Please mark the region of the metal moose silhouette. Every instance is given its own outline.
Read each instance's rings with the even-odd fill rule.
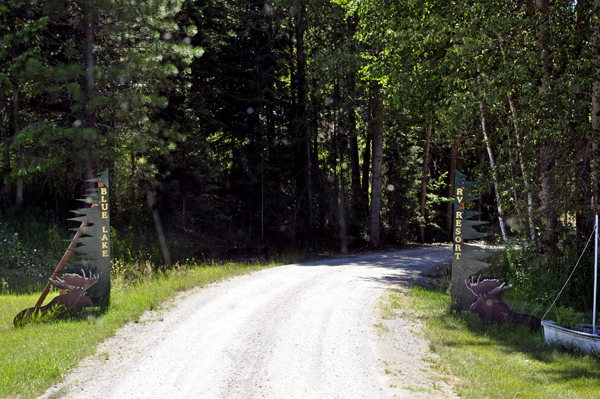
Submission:
[[[487,279],[481,280],[482,276],[473,276],[465,281],[466,286],[472,293],[476,295],[477,299],[470,307],[471,312],[479,315],[480,318],[491,323],[495,323],[504,322],[512,324],[519,324],[526,325],[533,329],[540,327],[541,323],[540,319],[532,315],[517,313],[511,310],[506,304],[501,301],[500,296],[503,292],[512,289],[512,285],[506,286],[500,283],[495,279]]]
[[[97,275],[86,277],[84,269],[81,270],[82,275],[73,273],[63,274],[62,279],[58,278],[56,280],[48,279],[53,286],[66,291],[65,295],[60,295],[55,298],[45,306],[34,307],[23,310],[14,318],[13,322],[15,326],[19,326],[30,320],[42,318],[58,310],[61,306],[69,310],[81,311],[84,307],[88,307],[92,305],[92,300],[84,294],[86,290],[98,281],[99,276]]]

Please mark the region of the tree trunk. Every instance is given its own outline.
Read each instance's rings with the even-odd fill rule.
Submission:
[[[592,97],[591,123],[592,137],[592,150],[593,154],[592,158],[593,162],[593,206],[592,206],[594,215],[599,214],[600,208],[600,198],[599,200],[600,191],[599,187],[600,183],[600,153],[599,149],[600,145],[600,82],[596,80],[593,84]],[[597,22],[594,27],[593,48],[597,58],[600,54],[600,27]],[[595,0],[594,5],[596,9],[600,9],[600,0]]]
[[[383,100],[381,94],[381,88],[379,82],[372,85],[374,91],[373,98],[374,103],[372,116],[373,120],[372,126],[373,148],[372,174],[370,212],[369,247],[376,248],[381,245],[380,228],[380,216],[381,196],[382,174],[383,144]]]
[[[517,155],[519,159],[519,164],[523,182],[527,197],[527,209],[529,232],[532,244],[536,247],[538,246],[537,239],[537,235],[534,216],[534,203],[532,189],[527,174],[527,169],[524,160],[523,146],[522,146],[517,112],[512,95],[509,92],[507,95],[512,117],[517,147]],[[504,62],[506,62],[506,58],[503,46],[501,44],[501,50]],[[500,37],[500,41],[502,44],[502,37]]]
[[[308,129],[308,91],[306,75],[307,65],[305,54],[304,37],[306,26],[306,4],[305,0],[300,0],[298,3],[298,9],[296,17],[296,54],[297,74],[296,78],[297,98],[296,129],[297,138],[300,145],[299,163],[302,165],[304,170],[303,183],[300,188],[300,192],[306,190],[308,207],[308,227],[311,234],[313,229],[312,190],[311,161],[310,140]]]
[[[453,220],[454,212],[453,208],[454,200],[454,190],[456,170],[457,166],[458,150],[460,142],[460,134],[453,138],[451,152],[449,180],[449,184],[447,193],[447,197],[450,201],[447,203],[446,216],[446,220],[447,240],[452,242],[453,232]]]
[[[540,95],[543,95],[546,91],[550,75],[550,65],[548,43],[548,32],[549,6],[549,0],[536,0],[536,6],[538,10],[542,15],[542,21],[538,27],[537,32],[537,39],[540,50],[540,59],[542,66],[542,75],[538,91]]]
[[[352,191],[356,200],[360,199],[361,184],[360,183],[360,161],[359,157],[358,134],[356,127],[356,119],[353,104],[348,104],[348,134],[350,145],[351,180]],[[349,84],[348,93],[350,98],[354,98],[356,92],[355,79],[355,74],[353,73],[349,76],[348,86]],[[358,209],[358,206],[354,207]]]
[[[15,162],[18,175],[16,181],[15,204],[18,208],[23,205],[24,189],[24,184],[22,174],[24,167],[22,158],[23,156],[23,151],[22,144],[17,144],[15,151]],[[18,83],[15,83],[15,91],[13,99],[14,132],[14,139],[18,138],[20,131],[20,104],[18,87]]]
[[[361,216],[366,216],[368,212],[369,196],[370,173],[371,163],[372,139],[372,133],[371,129],[367,129],[366,133],[364,150],[363,151],[362,178],[362,182],[361,197],[362,195],[361,203],[364,208],[360,211],[364,213]]]
[[[9,144],[8,127],[8,123],[7,116],[9,107],[4,93],[0,92],[0,131],[3,148],[2,160],[3,174],[3,186],[1,192],[1,196],[5,199],[9,199],[12,192],[12,185],[10,182],[10,153],[8,149]]]
[[[426,209],[427,189],[429,178],[430,149],[430,144],[432,133],[432,128],[433,118],[431,112],[428,115],[425,139],[423,154],[423,164],[420,195],[420,212],[422,220],[419,226],[419,239],[421,243],[425,243],[425,230],[427,218]]]
[[[88,0],[85,9],[85,16],[86,20],[85,31],[85,46],[84,50],[85,66],[86,96],[86,101],[84,123],[85,127],[90,128],[95,126],[95,108],[92,106],[94,93],[94,81],[95,59],[94,55],[95,29],[95,18],[93,8]],[[84,140],[84,147],[86,152],[85,165],[85,171],[86,179],[91,179],[95,177],[95,170],[92,149],[95,143]],[[93,188],[93,183],[89,183],[85,188]]]
[[[313,208],[312,177],[311,154],[311,143],[310,139],[307,133],[307,137],[305,141],[306,158],[305,162],[306,168],[306,178],[307,200],[308,204],[309,226],[309,230],[312,235],[313,229]]]
[[[156,204],[156,198],[151,184],[148,181],[145,185],[145,189],[147,196],[147,203],[152,215],[160,245],[163,258],[164,262],[167,267],[171,267],[171,263],[170,254],[166,242],[165,235],[162,226],[159,213]]]
[[[365,143],[362,157],[363,161],[362,168],[362,188],[361,192],[362,198],[361,202],[363,206],[363,215],[360,215],[366,218],[369,212],[369,190],[371,170],[371,157],[373,132],[371,128],[365,128]],[[373,109],[372,105],[373,101],[373,95],[372,90],[369,90],[369,95],[368,102],[370,109],[370,113],[369,118],[373,119]]]
[[[495,158],[492,149],[490,141],[487,133],[486,126],[486,121],[485,117],[483,101],[480,104],[481,122],[482,130],[487,149],[488,154],[492,173],[492,177],[496,194],[496,198],[498,213],[499,222],[504,243],[507,242],[507,235],[503,211],[502,206],[501,196],[498,178],[497,174]]]
[[[555,155],[552,146],[552,141],[547,138],[544,131],[545,121],[545,115],[541,114],[539,119],[541,120],[539,128],[542,139],[539,154],[541,167],[540,194],[539,192],[540,204],[540,211],[544,218],[545,228],[545,233],[543,239],[544,243],[544,247],[552,253],[557,250],[556,245],[558,241],[556,232],[558,220],[555,209],[552,204],[552,196],[555,191],[555,183],[553,174],[555,166]],[[542,15],[542,21],[538,28],[538,44],[540,48],[540,59],[542,66],[542,75],[538,91],[541,100],[540,113],[544,112],[546,102],[548,84],[551,74],[551,68],[549,56],[548,37],[549,0],[536,0],[536,5],[539,11]]]
[[[517,117],[516,109],[511,94],[508,94],[508,99],[512,115],[518,154],[521,173],[525,189],[527,193],[527,209],[529,225],[529,231],[532,242],[534,246],[537,246],[537,236],[534,218],[533,214],[534,208],[533,194],[528,180],[522,145],[520,139],[520,134]]]
[[[344,255],[348,253],[347,240],[347,208],[346,204],[345,183],[345,160],[346,146],[343,140],[341,140],[340,149],[340,159],[339,163],[340,177],[340,190],[339,213],[339,234],[341,251]]]

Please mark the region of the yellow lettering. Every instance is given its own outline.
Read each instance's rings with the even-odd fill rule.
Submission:
[[[102,237],[102,241],[108,241],[109,239],[107,235],[105,233]]]
[[[108,231],[107,226],[102,226],[102,233],[108,233]]]
[[[102,216],[103,220],[105,217],[107,220],[108,216],[108,212],[102,212]]]
[[[456,227],[462,227],[462,220],[456,220]]]
[[[455,191],[457,191],[456,195],[461,195],[462,197],[463,193],[463,189],[461,188],[457,188],[457,190]]]
[[[107,195],[108,193],[108,192],[107,188],[102,187],[100,190],[101,195]]]
[[[462,237],[460,236],[455,236],[454,240],[457,244],[458,243],[462,242]]]
[[[463,197],[459,196],[458,195],[457,200],[460,204],[461,203],[463,202]]]
[[[108,211],[108,204],[101,204],[102,210]]]
[[[109,256],[108,254],[108,250],[103,250],[102,252],[102,256],[104,257],[108,257]]]
[[[458,252],[453,255],[455,255],[457,260],[460,260],[460,257],[461,253],[458,253]]]
[[[462,234],[461,232],[461,228],[456,228],[455,230],[455,234],[457,235],[461,235]]]
[[[462,219],[462,213],[464,212],[456,212],[456,219]]]
[[[108,242],[102,242],[102,249],[106,249],[110,248],[108,246]]]
[[[103,203],[107,202],[105,196],[101,196],[101,202]]]
[[[459,244],[455,244],[455,246],[454,251],[457,252],[461,252],[461,245]]]

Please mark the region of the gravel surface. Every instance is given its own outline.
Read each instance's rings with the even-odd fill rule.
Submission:
[[[181,294],[157,311],[147,312],[139,322],[126,325],[111,338],[101,343],[95,354],[86,359],[59,384],[46,391],[40,398],[130,399],[175,398],[325,398],[376,398],[453,397],[451,390],[432,373],[427,365],[427,345],[419,336],[416,322],[399,318],[382,322],[379,305],[386,291],[423,278],[422,273],[449,259],[449,247],[433,247],[332,259],[272,268]]]

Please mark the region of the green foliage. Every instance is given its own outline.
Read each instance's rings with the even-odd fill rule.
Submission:
[[[562,257],[550,257],[541,255],[535,250],[516,247],[509,247],[495,258],[494,262],[493,273],[504,278],[507,283],[513,285],[511,296],[526,301],[540,304],[541,307],[549,308],[573,271],[583,248],[578,248],[571,243],[563,248]],[[556,304],[561,308],[557,312],[566,312],[568,308],[586,312],[592,309],[593,295],[593,252],[588,248],[587,253],[583,254],[579,265],[563,291],[559,296]]]
[[[589,122],[592,86],[599,63],[593,52],[595,14],[590,2],[552,3],[547,20],[533,6],[517,1],[450,2],[325,0],[162,1],[85,0],[79,8],[57,0],[29,2],[10,0],[0,10],[0,130],[3,151],[2,194],[7,203],[16,202],[15,190],[23,184],[25,208],[68,209],[84,190],[86,172],[111,169],[111,213],[118,239],[114,245],[119,259],[143,262],[158,257],[145,189],[152,187],[171,248],[179,259],[224,253],[227,246],[264,244],[301,251],[337,249],[345,235],[350,249],[363,247],[368,236],[374,107],[371,85],[380,85],[384,110],[384,189],[381,212],[381,233],[386,246],[415,241],[421,225],[429,242],[448,240],[448,171],[455,167],[473,177],[481,188],[482,220],[497,221],[499,200],[511,225],[511,236],[538,241],[536,250],[549,258],[563,256],[558,242],[575,227],[559,226],[560,215],[575,215],[576,231],[585,231],[591,215],[593,153]],[[481,131],[481,115],[485,115],[498,181],[494,184]],[[427,193],[418,190],[423,172],[429,170]],[[142,240],[129,227],[138,225],[148,232]],[[426,141],[432,157],[425,166],[422,161]],[[537,33],[545,25],[548,38],[543,44]],[[421,215],[418,198],[423,194],[426,208]],[[542,95],[540,78],[547,79]],[[539,61],[547,53],[547,66]]]
[[[0,277],[3,281],[2,290],[14,293],[26,293],[40,290],[46,283],[68,245],[65,241],[67,237],[67,230],[59,224],[55,223],[54,215],[50,212],[40,215],[30,212],[5,210],[0,212]]]

